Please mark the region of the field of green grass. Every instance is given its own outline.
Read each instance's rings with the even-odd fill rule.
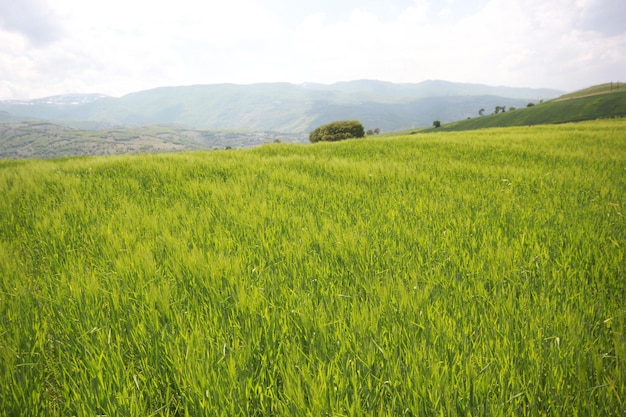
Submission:
[[[626,406],[626,119],[567,124],[377,138],[310,145],[271,144],[245,150],[60,159],[56,160],[0,160],[0,372],[0,416],[41,416],[152,415],[175,416],[380,416],[515,415],[594,416],[625,415]]]

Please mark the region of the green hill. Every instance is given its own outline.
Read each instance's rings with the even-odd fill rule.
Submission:
[[[602,94],[623,92],[626,91],[626,84],[618,82],[616,83],[611,82],[594,86],[563,95],[553,100],[554,101],[560,101],[569,99],[585,97]]]
[[[615,88],[611,89],[609,83],[562,96],[556,99],[533,106],[480,117],[476,117],[469,119],[446,124],[437,129],[431,128],[421,132],[440,131],[456,131],[471,130],[496,127],[525,126],[543,124],[551,124],[620,117],[626,117],[626,87],[622,84],[620,89]]]

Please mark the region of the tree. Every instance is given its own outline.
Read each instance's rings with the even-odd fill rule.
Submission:
[[[338,121],[329,123],[321,126],[311,132],[310,133],[309,138],[312,143],[323,141],[338,141],[353,138],[363,138],[365,135],[365,131],[361,122],[354,120],[349,120],[345,121]]]
[[[435,120],[434,122],[433,120],[433,125],[435,128],[439,128],[441,126],[441,122],[439,120]]]
[[[480,116],[483,116],[485,111],[485,109],[483,108],[481,108],[478,113],[479,113]]]
[[[378,135],[379,133],[380,135],[380,128],[375,128],[374,130],[374,134]]]

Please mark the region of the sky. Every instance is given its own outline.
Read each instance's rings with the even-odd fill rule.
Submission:
[[[161,86],[226,83],[246,84],[264,82],[329,83],[361,79],[374,79],[399,83],[414,83],[434,79],[450,81],[519,87],[554,88],[570,91],[606,82],[626,80],[626,0],[219,0],[0,0],[0,99],[30,99],[70,93],[98,93],[116,96]]]

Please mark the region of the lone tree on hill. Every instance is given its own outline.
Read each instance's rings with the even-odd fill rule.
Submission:
[[[312,143],[323,141],[338,141],[353,138],[363,138],[365,135],[365,131],[361,122],[354,120],[349,120],[347,121],[339,121],[326,124],[317,128],[310,133],[309,138]]]
[[[434,122],[433,120],[433,125],[435,128],[439,128],[441,126],[441,122],[439,120],[435,120]]]

